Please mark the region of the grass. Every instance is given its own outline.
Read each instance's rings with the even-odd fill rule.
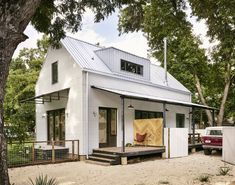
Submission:
[[[32,161],[32,144],[28,143],[26,144],[8,144],[8,165],[11,166],[15,166],[25,164],[31,163]]]

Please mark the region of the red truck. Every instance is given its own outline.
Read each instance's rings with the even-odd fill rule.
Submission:
[[[201,137],[203,146],[204,154],[206,155],[210,155],[212,152],[212,150],[222,150],[222,131],[223,127],[207,127],[205,130],[205,135]]]

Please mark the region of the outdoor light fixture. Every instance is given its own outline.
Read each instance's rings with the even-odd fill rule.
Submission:
[[[131,103],[128,107],[128,109],[134,109],[134,105],[133,107]]]
[[[47,116],[47,114],[45,112],[43,115],[42,113],[42,118],[46,118]]]
[[[165,111],[170,111],[167,109],[165,109]]]
[[[130,101],[130,105],[128,105],[128,109],[133,110],[134,108],[134,107],[131,103],[131,99]]]

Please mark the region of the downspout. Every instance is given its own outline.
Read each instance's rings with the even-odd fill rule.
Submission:
[[[86,97],[85,95],[86,99],[86,114],[87,130],[87,158],[88,160],[89,150],[89,109],[88,111],[89,107],[89,76],[87,71],[86,74],[86,83],[85,81],[86,87]]]

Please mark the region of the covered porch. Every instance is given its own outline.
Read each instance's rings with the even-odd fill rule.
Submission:
[[[200,141],[198,134],[195,133],[195,118],[194,114],[196,109],[207,109],[211,111],[212,111],[213,117],[213,125],[215,124],[214,117],[216,108],[202,105],[189,102],[175,100],[171,99],[161,98],[153,96],[146,95],[134,93],[129,91],[125,91],[106,88],[96,86],[92,86],[92,88],[102,92],[106,92],[121,96],[120,97],[120,101],[121,107],[120,111],[121,117],[120,121],[122,129],[122,143],[121,147],[113,148],[103,148],[99,149],[99,150],[107,152],[112,149],[114,153],[118,153],[121,156],[130,155],[130,154],[134,155],[144,153],[149,151],[147,146],[146,150],[144,146],[143,145],[143,150],[139,148],[135,148],[130,149],[130,147],[126,147],[125,134],[126,136],[125,125],[125,108],[127,101],[131,103],[131,100],[135,100],[145,102],[159,103],[162,104],[162,109],[163,127],[162,134],[165,127],[166,129],[166,115],[168,110],[167,109],[167,105],[187,107],[190,111],[189,110],[190,117],[187,119],[190,119],[190,124],[189,131],[190,129],[189,138],[189,148],[191,149],[196,148],[201,146]],[[160,152],[164,153],[165,150],[164,145],[164,135],[162,139],[163,142],[161,146],[156,146],[156,152]]]

